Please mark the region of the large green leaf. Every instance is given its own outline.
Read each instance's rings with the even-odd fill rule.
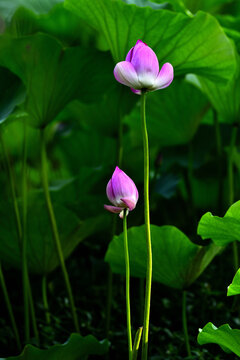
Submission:
[[[201,92],[183,80],[175,79],[171,86],[163,91],[158,91],[148,95],[147,102],[147,122],[149,135],[152,141],[162,146],[183,144],[189,142],[194,135],[203,116],[207,108],[207,99],[201,93]],[[141,128],[139,125],[140,110],[137,106],[126,119],[125,122],[133,133],[134,137],[138,136],[141,140]]]
[[[95,31],[89,27],[85,22],[80,20],[78,16],[72,12],[67,10],[62,3],[54,7],[46,14],[37,14],[26,8],[20,7],[15,13],[7,30],[8,33],[15,37],[19,37],[33,34],[39,32],[47,33],[61,40],[64,44],[76,46],[82,44],[91,46],[90,40],[92,40],[95,33]]]
[[[51,272],[59,265],[59,260],[52,234],[51,227],[45,203],[35,196],[29,205],[28,212],[28,237],[27,255],[29,270],[31,273],[44,274]],[[104,224],[104,220],[103,216],[86,219],[85,221],[80,221],[75,214],[63,206],[54,203],[54,210],[56,215],[56,219],[59,226],[59,231],[64,257],[67,258],[81,241],[92,234],[100,230]],[[15,220],[13,216],[13,211],[10,204],[1,203],[0,211],[1,217],[0,250],[0,258],[4,264],[16,268],[21,268],[21,252],[16,231]]]
[[[187,236],[174,226],[163,226],[159,227],[151,224],[152,247],[153,259],[153,280],[174,288],[182,289],[189,286],[200,274],[212,259],[216,253],[212,247],[210,256],[207,255],[208,250],[207,246],[204,250],[190,241]],[[145,225],[138,227],[133,227],[128,230],[128,238],[131,275],[138,277],[145,277],[146,273],[146,265],[147,253],[146,244]],[[109,245],[105,258],[110,265],[114,273],[125,274],[124,246],[123,237],[123,233],[118,236],[115,236]]]
[[[108,88],[109,82],[113,82],[112,65],[109,56],[93,49],[85,49],[81,46],[77,47],[64,48],[59,41],[49,36],[42,34],[38,34],[17,39],[5,36],[1,38],[0,45],[0,64],[8,68],[20,77],[26,86],[27,93],[26,108],[30,116],[30,123],[36,127],[43,127],[54,119],[59,112],[72,100],[80,97],[82,101],[93,102],[102,95],[104,87]]]
[[[240,200],[231,206],[226,213],[224,217],[213,216],[210,212],[203,215],[199,222],[197,231],[200,236],[204,239],[212,239],[215,244],[219,246],[224,246],[231,242],[236,241],[234,240],[240,241]]]
[[[240,294],[240,268],[236,273],[231,284],[228,287],[227,296],[238,295]]]
[[[43,360],[41,359],[50,360],[86,360],[89,355],[103,355],[107,353],[109,344],[107,340],[100,342],[93,336],[91,335],[84,337],[78,334],[72,334],[67,342],[63,344],[58,344],[53,346],[46,350],[42,350],[31,345],[26,345],[21,355],[12,357],[5,358],[1,358],[0,360]]]
[[[236,329],[231,329],[231,327],[227,324],[223,325],[218,328],[215,326],[210,322],[201,330],[198,336],[198,343],[201,345],[212,343],[218,344],[224,351],[228,352],[232,352],[239,356],[240,356],[240,330]]]
[[[192,18],[180,13],[175,13],[165,10],[154,10],[149,7],[138,7],[134,5],[128,5],[118,0],[67,0],[65,4],[71,10],[100,32],[104,36],[113,55],[115,62],[124,60],[128,51],[135,43],[137,39],[141,39],[151,46],[156,53],[161,63],[168,61],[172,63],[176,74],[195,73],[217,81],[229,80],[234,72],[235,66],[234,49],[232,44],[226,36],[218,23],[213,17],[206,13],[200,12]]]

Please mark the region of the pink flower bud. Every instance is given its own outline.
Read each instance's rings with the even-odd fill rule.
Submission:
[[[172,65],[169,63],[165,63],[159,72],[159,63],[156,55],[154,51],[148,46],[140,40],[138,40],[133,48],[131,48],[126,57],[125,61],[120,62],[115,66],[114,71],[114,75],[117,81],[131,88],[133,92],[140,95],[143,89],[146,91],[153,91],[167,87],[171,84],[174,76],[173,69]]]
[[[108,205],[104,205],[105,209],[113,213],[119,213],[121,218],[123,217],[123,210],[126,209],[132,211],[135,207],[139,196],[138,191],[134,183],[131,178],[124,173],[119,167],[116,167],[111,179],[109,181],[106,188],[106,193],[109,200],[114,206]]]

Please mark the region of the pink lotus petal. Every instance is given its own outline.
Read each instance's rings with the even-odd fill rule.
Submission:
[[[140,90],[138,90],[131,88],[131,91],[136,94],[139,95],[141,95],[142,91]]]
[[[135,69],[140,83],[142,88],[147,88],[152,87],[158,75],[159,71],[159,63],[156,55],[154,51],[148,46],[144,43],[142,42],[138,42],[135,46],[132,52],[131,64],[133,65]],[[133,88],[137,89],[136,87]]]
[[[117,207],[109,205],[104,205],[104,208],[110,212],[115,213],[122,213],[120,212],[124,209],[121,207]]]
[[[127,86],[135,88],[141,88],[141,86],[138,80],[138,77],[136,71],[131,63],[127,61],[118,62],[114,69],[114,75],[117,81]]]
[[[115,199],[112,187],[112,180],[110,179],[107,185],[106,189],[106,193],[108,198],[110,202],[114,204],[114,201]]]
[[[138,197],[136,197],[136,193],[138,194],[136,187],[136,186],[130,177],[123,172],[122,170],[117,167],[116,168],[112,176],[112,187],[113,193],[115,198],[114,205],[125,207],[125,206],[124,202],[120,199],[125,198],[130,198],[136,203],[138,199]]]
[[[174,73],[172,65],[169,63],[165,63],[162,67],[157,78],[153,87],[153,90],[161,89],[165,88],[169,86],[173,80],[174,76]]]
[[[136,204],[131,198],[121,198],[121,199],[129,210],[131,211],[135,208]]]
[[[134,47],[131,48],[128,53],[126,57],[125,61],[127,61],[131,62],[133,55],[134,52],[138,49],[139,45],[145,44],[140,40],[137,40],[137,41]]]

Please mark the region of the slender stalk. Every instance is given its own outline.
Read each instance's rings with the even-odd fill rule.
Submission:
[[[127,323],[128,340],[129,360],[133,359],[132,358],[132,343],[131,324],[131,320],[130,299],[130,272],[129,253],[128,248],[127,227],[127,217],[126,210],[124,210],[123,223],[124,244],[125,261],[126,273],[126,303]]]
[[[23,151],[22,174],[22,274],[23,290],[24,312],[24,318],[25,340],[28,344],[30,336],[29,315],[29,309],[28,280],[27,252],[27,128],[25,123],[24,126],[24,136]]]
[[[228,182],[229,202],[229,206],[233,205],[234,199],[234,182],[233,163],[233,153],[236,142],[238,127],[234,126],[233,126],[228,155]],[[234,267],[235,271],[237,271],[239,267],[239,262],[238,249],[236,241],[234,241],[233,244],[233,251]]]
[[[135,336],[134,343],[133,347],[132,360],[137,360],[138,352],[141,339],[142,333],[143,328],[141,326],[137,331],[136,335]]]
[[[47,279],[45,274],[42,278],[42,294],[44,310],[45,312],[46,322],[49,326],[50,322],[50,317],[48,301],[47,296]]]
[[[11,319],[12,326],[15,336],[18,349],[19,350],[21,350],[21,344],[19,334],[14,316],[12,307],[8,293],[4,277],[1,265],[1,262],[0,265],[0,281],[7,308],[9,313],[10,321]]]
[[[188,330],[187,323],[186,305],[186,294],[187,294],[186,290],[183,290],[182,299],[182,320],[184,335],[185,342],[187,353],[187,354],[190,358],[191,354],[191,350],[189,340]]]
[[[142,356],[142,360],[147,360],[148,354],[148,344],[149,330],[150,308],[151,294],[152,272],[152,253],[151,242],[150,221],[149,198],[149,157],[148,138],[146,122],[145,110],[146,98],[146,94],[143,92],[141,96],[141,111],[142,129],[143,137],[144,159],[144,211],[146,230],[147,252],[147,261],[146,284],[145,299],[144,318],[143,337]]]
[[[50,195],[48,182],[47,163],[47,159],[45,139],[45,132],[43,128],[41,131],[41,171],[43,187],[45,198],[52,229],[53,237],[55,242],[56,248],[58,254],[59,260],[63,275],[68,295],[70,303],[71,310],[75,328],[77,332],[80,332],[78,320],[75,306],[74,301],[72,290],[68,274],[65,263],[58,230],[57,224]]]

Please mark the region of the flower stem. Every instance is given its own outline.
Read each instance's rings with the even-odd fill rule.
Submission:
[[[0,265],[0,281],[4,296],[6,304],[9,314],[16,340],[18,350],[21,350],[21,346],[19,334],[16,323],[12,308],[12,307],[8,293],[4,277],[1,265],[1,262]]]
[[[223,198],[222,200],[223,194],[223,178],[222,159],[222,141],[221,137],[220,126],[217,113],[214,109],[213,117],[214,121],[215,134],[216,138],[217,159],[218,165],[218,181],[219,185],[218,190],[218,206],[219,212],[221,215],[223,204]]]
[[[129,253],[128,248],[127,227],[127,219],[126,210],[124,210],[123,223],[124,244],[125,261],[126,271],[126,302],[127,322],[128,341],[129,359],[130,360],[132,359],[132,343],[131,324],[131,320],[130,299],[130,272]]]
[[[28,282],[28,277],[27,254],[27,127],[24,122],[24,134],[23,151],[22,174],[22,274],[23,290],[24,312],[25,337],[25,340],[28,344],[30,336],[29,315],[29,298],[28,289],[29,291]]]
[[[57,225],[55,216],[51,199],[50,195],[48,182],[47,163],[46,145],[45,140],[45,132],[43,128],[41,131],[41,171],[43,187],[45,198],[52,229],[53,237],[55,242],[56,248],[58,254],[59,260],[63,275],[70,303],[71,310],[75,328],[77,332],[80,332],[78,320],[71,287],[68,274],[65,263],[61,244]]]
[[[146,98],[146,94],[143,92],[141,96],[141,111],[142,129],[143,137],[144,159],[144,211],[146,230],[147,252],[147,263],[146,282],[145,301],[144,316],[143,337],[142,356],[142,360],[147,360],[148,354],[148,344],[149,330],[150,308],[151,294],[152,272],[152,253],[151,242],[150,221],[149,198],[149,157],[148,138],[146,122],[145,110]]]
[[[189,340],[188,330],[187,323],[186,306],[186,296],[187,292],[184,290],[183,289],[182,300],[182,320],[184,335],[185,342],[187,353],[187,354],[190,358],[191,354],[191,350]]]
[[[42,280],[42,293],[43,303],[45,314],[46,320],[46,324],[50,325],[50,317],[48,301],[47,296],[47,280],[46,275],[43,275]]]
[[[238,128],[237,126],[233,126],[232,132],[229,149],[228,156],[228,180],[229,204],[230,207],[233,204],[234,200],[234,182],[233,163],[233,153],[236,142]],[[232,247],[233,245],[233,253],[234,267],[235,271],[237,271],[239,267],[238,247],[236,241],[234,241]]]

